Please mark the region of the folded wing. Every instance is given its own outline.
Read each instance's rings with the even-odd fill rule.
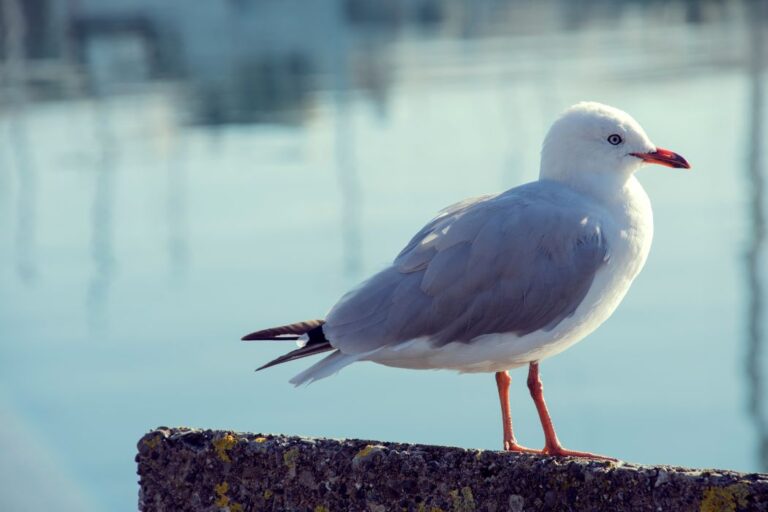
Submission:
[[[468,342],[484,334],[512,332],[521,336],[539,330],[549,330],[574,313],[588,292],[597,273],[609,261],[609,247],[603,235],[602,214],[565,186],[541,181],[515,188],[498,196],[486,196],[458,204],[444,211],[415,235],[392,264],[343,297],[327,316],[324,330],[332,346],[347,354],[360,354],[423,337],[430,338],[436,348],[451,342]]]

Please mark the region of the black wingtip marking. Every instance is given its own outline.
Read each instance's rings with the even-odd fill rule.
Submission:
[[[279,341],[283,340],[290,341],[294,341],[299,339],[299,336],[293,335],[271,336],[265,336],[259,332],[255,332],[244,336],[240,339],[243,341],[269,340]]]
[[[263,340],[286,341],[295,341],[306,335],[307,341],[305,345],[273,360],[255,370],[258,371],[286,362],[332,350],[333,348],[325,337],[322,327],[325,320],[312,320],[276,327],[251,333],[242,337],[243,341]]]
[[[254,332],[246,335],[240,339],[244,341],[265,340],[274,340],[278,341],[283,340],[298,340],[300,336],[316,330],[324,324],[324,320],[317,319],[280,326]]]

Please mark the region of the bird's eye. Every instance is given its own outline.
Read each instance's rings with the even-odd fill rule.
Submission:
[[[621,136],[617,134],[612,134],[608,136],[607,140],[610,144],[615,145],[617,145],[623,142],[623,140]]]

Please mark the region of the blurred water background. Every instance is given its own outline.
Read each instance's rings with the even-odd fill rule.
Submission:
[[[546,129],[561,110],[580,100],[598,100],[626,110],[639,120],[654,141],[689,158],[694,172],[649,167],[639,175],[655,206],[656,238],[647,266],[615,315],[589,339],[541,366],[548,400],[565,446],[605,453],[631,461],[758,471],[768,469],[768,425],[765,390],[766,251],[764,245],[766,112],[764,71],[767,53],[765,2],[697,1],[226,0],[211,2],[131,0],[0,0],[0,449],[0,509],[5,510],[132,510],[136,509],[135,443],[146,430],[162,424],[335,437],[351,437],[499,449],[501,428],[493,376],[409,371],[359,364],[308,388],[295,389],[286,382],[305,365],[299,362],[254,375],[253,369],[289,347],[237,341],[250,330],[321,316],[345,290],[389,261],[414,232],[439,209],[466,196],[503,190],[537,177],[539,146]],[[540,446],[544,440],[520,370],[513,373],[512,406],[517,435],[525,445]]]

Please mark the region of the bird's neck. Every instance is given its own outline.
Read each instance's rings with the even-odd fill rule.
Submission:
[[[632,193],[638,187],[642,188],[631,170],[624,172],[615,170],[597,171],[579,171],[559,172],[549,166],[542,166],[539,179],[559,182],[607,206],[625,202],[629,199],[627,195]]]
[[[577,179],[568,181],[567,184],[578,191],[595,199],[604,204],[610,204],[627,201],[626,194],[631,192],[634,188],[635,183],[639,184],[633,175],[624,176],[617,173],[607,173],[605,174],[590,174],[582,175]]]

